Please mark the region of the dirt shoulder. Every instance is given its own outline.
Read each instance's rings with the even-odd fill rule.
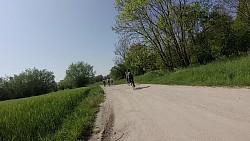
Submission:
[[[232,141],[243,141],[250,140],[250,89],[215,88],[205,87],[176,86],[156,85],[137,85],[135,91],[127,85],[116,85],[118,86],[105,87],[104,90],[106,94],[106,101],[102,106],[97,118],[97,122],[96,127],[100,128],[99,137],[93,140],[114,141],[164,141],[168,140],[173,141],[201,141],[219,141],[223,140]]]
[[[105,91],[105,102],[100,105],[99,111],[96,117],[95,125],[94,130],[94,132],[89,140],[90,141],[110,141],[110,139],[112,135],[113,132],[112,131],[114,123],[114,116],[113,107],[111,99],[111,97],[106,95],[108,94]]]

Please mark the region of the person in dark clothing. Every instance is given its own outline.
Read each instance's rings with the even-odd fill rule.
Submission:
[[[127,74],[128,83],[132,85],[134,89],[135,86],[134,81],[134,77],[131,71],[129,70],[131,69],[128,69]]]
[[[107,82],[110,87],[110,78],[108,76]]]
[[[103,82],[104,88],[106,85],[106,80],[104,78]]]

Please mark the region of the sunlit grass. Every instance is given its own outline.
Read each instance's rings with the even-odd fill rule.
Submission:
[[[102,100],[101,88],[84,88],[69,90],[61,91],[40,96],[15,100],[4,101],[0,102],[0,140],[42,140],[48,137],[54,137],[54,134],[58,134],[59,130],[63,130],[65,124],[71,122],[75,124],[71,126],[80,125],[77,127],[71,127],[69,132],[68,132],[63,136],[67,136],[73,132],[78,132],[80,133],[75,133],[77,137],[85,132],[90,129],[89,127],[93,123],[94,113],[97,111],[98,105]],[[86,131],[82,130],[73,131],[74,128],[85,128],[85,123],[88,128]],[[92,120],[77,120],[82,118],[90,119]],[[95,104],[90,104],[93,100]],[[93,97],[94,94],[97,97]],[[80,123],[74,123],[75,121]]]
[[[215,62],[209,64],[196,67],[192,67],[185,69],[178,70],[174,72],[170,72],[156,71],[148,73],[142,76],[135,77],[135,82],[138,83],[147,83],[160,84],[183,85],[190,85],[213,86],[240,86],[238,87],[246,86],[250,86],[250,56],[244,56],[246,57],[242,57],[234,59],[229,59],[221,61]]]
[[[98,86],[99,87],[94,86],[96,87],[91,87],[91,90],[87,98],[82,101],[81,102],[75,109],[73,113],[72,113],[66,118],[61,127],[56,133],[51,136],[50,136],[45,140],[56,140],[60,141],[63,140],[71,141],[78,139],[84,140],[88,140],[88,137],[91,135],[96,112],[99,110],[99,104],[103,102],[104,98],[103,92],[101,88]]]

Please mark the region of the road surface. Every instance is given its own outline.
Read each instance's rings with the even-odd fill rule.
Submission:
[[[129,85],[118,85],[103,88],[106,94],[106,101],[102,106],[97,118],[96,128],[99,134],[89,140],[114,141],[196,141],[250,141],[250,89],[238,88],[220,88],[202,87],[180,86],[152,85],[143,84],[137,85],[135,91]]]

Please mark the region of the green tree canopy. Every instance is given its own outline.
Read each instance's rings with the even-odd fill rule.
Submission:
[[[79,61],[79,62],[71,64],[66,71],[65,81],[69,84],[74,88],[86,86],[87,84],[91,83],[94,77],[95,72],[93,70],[93,66],[92,66],[88,64],[83,62],[84,61]]]
[[[94,82],[100,82],[104,79],[103,75],[98,75],[94,77]]]
[[[57,90],[57,86],[55,81],[54,78],[55,78],[54,73],[45,69],[41,70],[34,68],[32,69],[27,69],[23,72],[18,75],[14,75],[14,77],[7,77],[4,79],[2,78],[0,82],[0,96],[1,100],[11,99],[28,97],[33,96],[44,94]]]
[[[110,76],[115,79],[121,79],[126,78],[125,72],[127,71],[127,67],[123,64],[117,64],[117,65],[111,68],[110,72]]]
[[[192,39],[204,29],[201,26],[203,17],[208,16],[211,8],[208,1],[204,1],[199,3],[198,0],[178,0],[174,1],[164,0],[132,0],[126,1],[120,0],[116,0],[116,6],[118,14],[116,18],[116,23],[113,27],[113,30],[120,34],[128,34],[139,38],[147,44],[154,48],[155,52],[158,53],[166,69],[173,71],[175,66],[188,67],[191,63],[190,59],[192,54],[193,47],[192,43]]]
[[[131,69],[135,74],[145,74],[143,73],[147,70],[145,69],[149,69],[149,64],[153,61],[152,58],[151,56],[150,58],[150,54],[147,47],[145,45],[139,44],[132,44],[130,48],[128,53],[125,59],[125,63],[127,67]]]

